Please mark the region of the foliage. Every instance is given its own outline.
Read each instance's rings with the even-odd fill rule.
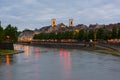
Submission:
[[[83,29],[81,29],[78,34],[78,40],[82,40],[80,41],[84,40],[84,38],[85,34],[84,36],[85,33]]]
[[[9,41],[16,42],[17,40],[17,38],[20,33],[20,32],[17,31],[17,27],[10,26],[12,25],[11,24],[7,25],[5,29],[4,30],[2,26],[0,26],[0,42],[5,41]]]
[[[4,32],[5,36],[5,40],[9,39],[9,40],[13,42],[17,41],[17,27],[10,26],[12,25],[10,24],[5,28]],[[9,36],[9,37],[8,38],[8,36]]]
[[[118,30],[115,28],[113,28],[111,32],[111,30],[106,30],[102,28],[100,28],[95,30],[91,29],[87,31],[86,31],[82,29],[78,31],[80,32],[73,31],[69,31],[57,32],[45,33],[41,33],[37,35],[34,36],[34,39],[46,39],[44,40],[51,39],[55,39],[53,40],[57,39],[55,40],[68,39],[75,39],[81,41],[89,41],[90,39],[95,40],[97,39],[102,40],[106,40],[110,39],[114,38],[112,39],[119,38],[120,40],[120,27]]]
[[[4,31],[1,25],[0,28],[0,42],[2,42],[4,37]]]
[[[112,37],[112,31],[108,30],[104,31],[103,37],[105,37],[103,39],[105,40],[113,38]]]
[[[97,34],[97,39],[104,39],[104,32],[103,28],[99,28],[97,31],[96,36]]]
[[[93,29],[90,29],[88,33],[88,38],[93,40],[94,38],[94,33],[95,33]]]
[[[84,40],[87,41],[89,40],[88,35],[89,33],[88,32],[84,32]]]
[[[37,35],[34,36],[34,39],[58,39],[56,40],[65,39],[72,39],[73,37],[73,32],[71,31],[64,31],[66,32],[61,32],[55,33],[57,32],[45,33],[41,33]]]
[[[118,30],[118,39],[120,39],[120,27]]]
[[[117,28],[113,27],[112,32],[112,39],[118,38],[117,37]]]

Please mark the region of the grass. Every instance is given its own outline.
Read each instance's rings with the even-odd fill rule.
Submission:
[[[1,50],[0,48],[0,56],[6,55],[15,54],[22,52],[24,51],[22,51],[10,50]]]
[[[108,49],[110,50],[103,49],[99,49],[101,50],[94,50],[101,53],[110,54],[118,56],[120,56],[120,51],[116,50]]]
[[[97,48],[99,47],[95,48],[87,48],[85,47],[81,49],[91,51],[93,51],[106,54],[111,54],[116,56],[120,56],[120,50],[116,50],[105,48]]]

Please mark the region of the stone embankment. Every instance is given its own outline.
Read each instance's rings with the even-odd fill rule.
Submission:
[[[24,44],[26,43],[21,44],[23,43],[20,44],[24,45],[39,46],[44,47],[55,48],[59,48],[74,49],[80,49],[84,50],[93,51],[101,53],[112,54],[113,55],[120,56],[120,45],[118,45],[118,46],[114,44],[114,47],[113,44],[103,43],[97,43],[96,45],[93,43],[78,42],[69,43],[55,42],[42,42],[38,41],[40,42],[33,42]]]
[[[120,50],[120,43],[101,43],[97,44],[97,45],[108,48],[115,50]]]
[[[94,46],[90,46],[90,43],[81,42],[77,42],[73,43],[75,42],[71,43],[63,43],[55,42],[57,43],[53,42],[31,42],[30,45],[38,46],[49,47],[62,48],[85,48],[83,47],[92,48],[90,47],[97,48],[103,48],[116,50],[120,50],[120,43],[98,43]]]
[[[85,46],[85,44],[83,43],[58,43],[44,42],[33,42],[29,45],[38,46],[48,47],[59,48],[81,48]]]

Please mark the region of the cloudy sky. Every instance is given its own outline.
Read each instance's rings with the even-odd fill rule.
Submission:
[[[120,22],[120,0],[0,0],[0,21],[2,22],[2,26],[4,26],[4,27],[8,24],[12,24],[13,26],[17,26],[19,30],[23,30],[27,28],[30,29],[34,30],[35,28],[39,28],[43,26],[50,25],[51,23],[51,18],[55,18],[57,19],[57,23],[61,23],[62,22],[67,25],[68,25],[68,22],[69,18],[73,18],[74,19],[74,23],[75,25],[80,24],[85,24],[87,25],[92,24],[96,24],[96,23],[100,24],[104,24],[115,23]]]

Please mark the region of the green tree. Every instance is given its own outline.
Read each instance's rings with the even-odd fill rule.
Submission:
[[[78,34],[78,40],[82,40],[80,41],[84,40],[85,34],[84,36],[84,31],[85,30],[81,29]]]
[[[40,33],[39,38],[42,39],[49,39],[48,33]]]
[[[104,39],[104,32],[103,28],[99,28],[97,31],[96,36],[97,39]]]
[[[63,39],[63,35],[62,37],[63,33],[62,32],[58,32],[57,34],[57,38],[56,36],[57,40]]]
[[[64,33],[63,31],[62,37],[63,35],[63,39],[72,39],[73,37],[73,32],[71,31],[65,31]]]
[[[48,32],[49,39],[56,39],[56,34],[53,32],[49,33]]]
[[[88,32],[84,32],[84,40],[87,41],[89,40],[88,36]]]
[[[79,31],[77,30],[78,31],[74,31],[72,32],[73,36],[72,38],[78,40],[78,35]]]
[[[88,38],[94,40],[94,33],[95,33],[93,29],[90,29],[88,33]]]
[[[106,40],[111,39],[112,35],[112,31],[108,30],[107,29],[104,33],[104,40]]]
[[[7,40],[9,38],[10,41],[15,42],[17,41],[17,36],[18,38],[17,33],[17,27],[10,26],[12,25],[10,23],[5,29],[4,31],[5,35],[5,40]]]
[[[117,28],[113,27],[112,32],[112,37],[113,39],[117,38]]]
[[[4,30],[2,26],[0,24],[0,42],[2,42],[4,38]]]
[[[118,30],[118,39],[120,39],[120,27]]]

